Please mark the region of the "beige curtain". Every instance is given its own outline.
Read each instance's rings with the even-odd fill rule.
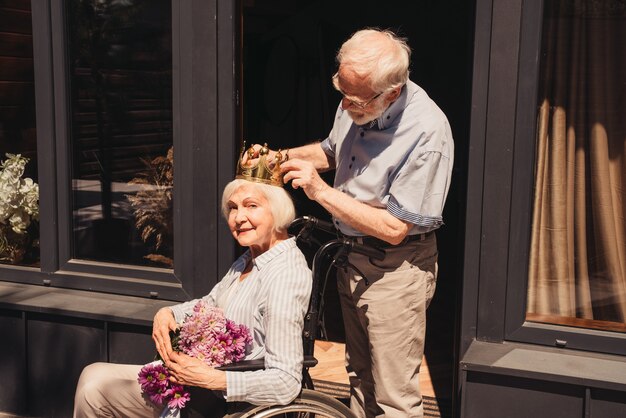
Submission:
[[[546,0],[541,61],[537,139],[535,185],[529,273],[528,312],[536,314],[619,322],[626,322],[626,10],[626,1]]]

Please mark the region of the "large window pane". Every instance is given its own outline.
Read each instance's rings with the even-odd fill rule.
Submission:
[[[73,193],[73,236],[72,249],[74,258],[127,264],[171,267],[173,262],[172,186],[173,182],[172,115],[172,65],[171,2],[167,0],[72,0],[67,2],[67,14],[71,95],[71,138]]]
[[[527,320],[626,332],[626,117],[626,55],[623,50],[626,40],[626,9],[621,2],[605,0],[590,2],[578,0],[547,0],[545,9],[540,74],[536,175],[531,247]]]
[[[29,1],[0,2],[0,190],[0,263],[36,266],[39,262],[38,229],[38,200],[34,82],[31,13]]]

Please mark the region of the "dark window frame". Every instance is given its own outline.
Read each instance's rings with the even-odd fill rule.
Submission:
[[[565,348],[622,355],[626,355],[626,335],[621,333],[525,321],[528,278],[528,264],[534,180],[537,93],[541,34],[543,19],[543,1],[503,0],[477,0],[476,45],[474,63],[471,144],[468,178],[467,225],[465,244],[464,288],[460,351],[461,357],[474,339],[489,342],[512,341],[562,347],[565,340]]]
[[[32,3],[33,40],[37,126],[38,163],[40,172],[41,257],[39,268],[0,265],[0,274],[3,281],[52,286],[172,300],[184,300],[206,294],[230,266],[235,254],[234,244],[218,210],[223,186],[233,177],[238,134],[237,120],[239,113],[237,100],[238,72],[233,70],[233,63],[238,61],[238,1],[201,1],[185,2],[172,1],[173,127],[175,157],[174,200],[174,270],[70,259],[71,221],[71,180],[69,170],[69,109],[63,0],[47,0]]]

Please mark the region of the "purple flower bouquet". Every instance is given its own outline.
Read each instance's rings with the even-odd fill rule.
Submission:
[[[187,316],[181,326],[172,337],[172,349],[200,359],[208,365],[216,367],[236,362],[244,358],[246,354],[246,348],[252,340],[249,329],[244,325],[238,325],[225,317],[222,309],[210,306],[205,301],[201,300],[194,306],[192,314]],[[164,405],[171,409],[183,409],[190,398],[189,393],[184,386],[170,382],[169,370],[164,366],[162,361],[158,360],[144,366],[139,373],[138,379],[142,392],[146,394],[152,402],[158,405]]]

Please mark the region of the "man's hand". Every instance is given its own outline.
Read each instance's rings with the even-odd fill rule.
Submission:
[[[309,199],[318,201],[318,199],[322,193],[330,188],[330,186],[322,180],[314,166],[311,162],[298,159],[291,159],[281,164],[281,171],[285,173],[283,179],[285,183],[291,180],[293,189],[302,188]]]
[[[170,331],[176,331],[177,325],[173,313],[169,308],[161,308],[155,315],[153,321],[153,328],[152,337],[155,343],[156,349],[164,362],[168,361],[170,356],[173,351],[169,334]]]
[[[211,390],[226,390],[226,375],[224,371],[216,370],[200,360],[182,353],[172,352],[168,360],[165,364],[169,370],[171,375],[171,379],[174,383],[205,388]]]

